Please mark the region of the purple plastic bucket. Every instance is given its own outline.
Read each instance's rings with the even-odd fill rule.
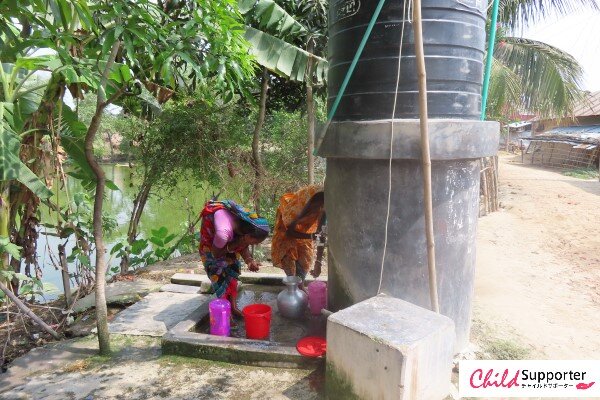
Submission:
[[[214,299],[209,304],[210,330],[210,334],[220,336],[230,336],[231,305],[226,299]]]

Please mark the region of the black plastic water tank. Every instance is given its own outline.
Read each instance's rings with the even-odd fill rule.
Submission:
[[[425,60],[426,64],[428,99],[428,110],[430,118],[449,118],[478,119],[480,115],[485,43],[486,0],[422,0],[422,10]],[[404,4],[402,0],[387,0],[385,4],[353,74],[333,120],[371,120],[391,118],[397,73],[398,53]],[[328,80],[329,108],[333,103],[360,42],[379,0],[333,0],[330,7],[329,22],[329,75]],[[418,90],[412,25],[407,20],[404,31],[401,72],[395,118],[418,118]],[[407,12],[406,19],[413,17]]]

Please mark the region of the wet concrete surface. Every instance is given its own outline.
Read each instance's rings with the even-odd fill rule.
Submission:
[[[240,285],[237,303],[240,310],[251,304],[259,303],[268,305],[272,308],[271,317],[271,324],[269,341],[278,343],[284,345],[295,346],[298,340],[307,336],[315,336],[326,337],[326,326],[327,318],[321,315],[315,316],[310,314],[308,307],[302,319],[289,319],[280,315],[277,309],[277,296],[280,291],[286,290],[281,287],[277,287],[261,285],[250,285]],[[231,328],[231,337],[238,338],[246,338],[245,324],[243,318],[236,318]],[[209,320],[207,315],[195,326],[194,332],[209,334]]]

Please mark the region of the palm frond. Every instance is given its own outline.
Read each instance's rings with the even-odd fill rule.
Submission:
[[[493,59],[487,108],[487,115],[494,119],[496,119],[503,115],[511,114],[519,110],[521,106],[521,101],[523,96],[520,77],[511,69],[500,61]]]
[[[500,0],[499,7],[498,22],[513,29],[517,27],[524,27],[537,22],[550,15],[565,16],[573,12],[585,9],[596,10],[600,9],[597,0]],[[491,6],[488,11],[491,12]]]
[[[521,106],[525,109],[537,113],[542,116],[561,116],[566,115],[572,111],[575,102],[581,99],[583,93],[580,87],[582,76],[582,69],[579,63],[569,54],[557,48],[542,42],[529,39],[510,37],[505,37],[495,50],[494,55],[497,61],[503,64],[514,72],[519,77],[522,88],[522,95]]]

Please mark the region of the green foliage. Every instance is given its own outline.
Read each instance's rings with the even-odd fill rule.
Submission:
[[[275,111],[267,117],[263,133],[264,146],[263,159],[265,167],[272,177],[273,182],[273,186],[283,188],[290,191],[295,186],[303,182],[297,178],[307,176],[306,171],[306,138],[307,124],[306,119],[299,111],[293,112]]]
[[[24,185],[40,198],[47,198],[53,194],[46,186],[19,158],[20,144],[18,137],[13,133],[0,125],[0,181],[7,181],[16,180]],[[3,111],[0,107],[0,118],[2,118]]]
[[[514,30],[520,27],[525,27],[540,21],[549,16],[556,14],[560,16],[569,14],[580,10],[583,8],[598,9],[598,3],[593,0],[500,0],[499,7],[498,22]]]
[[[598,169],[594,168],[581,168],[579,169],[574,169],[566,170],[562,172],[563,175],[577,178],[582,179],[598,179],[599,175]]]
[[[77,274],[84,275],[94,270],[91,258],[94,240],[93,235],[93,196],[87,192],[77,192],[73,194],[71,202],[63,206],[59,211],[59,223],[44,224],[45,227],[55,230],[58,237],[66,244],[69,238],[74,237],[75,244],[67,255],[67,262],[75,264],[75,269],[79,271]],[[109,235],[115,231],[118,226],[116,218],[112,215],[105,213],[103,215],[103,231]],[[84,269],[83,273],[80,269]]]
[[[15,64],[0,64],[0,86],[2,90],[0,94],[0,182],[6,182],[15,180],[23,184],[36,195],[41,198],[49,198],[52,193],[38,177],[20,158],[20,148],[21,140],[20,136],[24,127],[24,120],[37,106],[36,100],[31,98],[32,93],[31,89],[24,87],[25,83],[30,75],[29,70],[24,70],[25,65],[30,68],[32,73],[40,68],[39,60],[25,57]],[[24,78],[20,75],[26,71],[28,72]]]
[[[249,146],[249,121],[238,112],[239,108],[233,101],[226,104],[215,94],[197,92],[192,96],[186,96],[166,104],[163,112],[153,121],[146,132],[133,136],[129,133],[126,139],[137,142],[137,146],[133,148],[133,154],[143,167],[144,179],[155,185],[174,188],[176,181],[184,175],[200,183],[207,182],[215,187],[222,182],[223,175],[227,173],[227,161],[235,157],[240,147]]]
[[[491,359],[500,360],[514,360],[527,359],[530,352],[529,348],[524,347],[517,343],[509,340],[491,340],[484,346],[484,351],[489,354]]]
[[[133,139],[144,133],[148,123],[147,121],[134,115],[122,113],[116,114],[105,111],[94,144],[94,151],[96,156],[100,158],[106,158],[115,157],[112,161],[125,158],[125,154],[131,151],[130,144]],[[86,127],[90,123],[95,111],[97,97],[94,95],[88,95],[85,99],[80,101],[77,108],[79,119]],[[110,138],[117,145],[111,152],[110,145]],[[130,140],[125,140],[126,136]]]
[[[284,8],[272,0],[239,0],[240,10],[245,16],[247,24],[245,38],[250,44],[250,52],[259,64],[279,75],[295,81],[304,81],[308,79],[321,83],[326,79],[328,65],[326,60],[308,52],[297,45],[298,41],[309,34],[309,30]],[[309,58],[313,59],[312,77],[308,77],[309,72],[308,65]]]
[[[70,43],[75,39],[66,32],[73,31],[74,22],[76,19],[83,30],[88,29],[98,31],[87,2],[82,0],[9,0],[0,2],[0,56],[3,61],[14,60],[18,55],[29,47],[51,47],[53,38],[59,38]]]
[[[598,9],[598,3],[593,0],[577,0],[573,1],[559,0],[544,1],[540,0],[500,0],[498,22],[500,26],[495,47],[489,101],[490,106],[487,111],[488,117],[497,119],[502,115],[510,115],[515,113],[532,112],[541,117],[551,118],[563,116],[571,112],[575,103],[582,98],[583,93],[580,87],[582,76],[582,69],[578,62],[568,53],[542,42],[511,36],[519,30],[553,14],[560,16],[582,9]],[[488,22],[490,18],[491,7],[488,7]]]
[[[583,71],[578,62],[571,56],[565,52],[542,42],[523,38],[505,37],[494,53],[496,63],[500,63],[504,66],[494,70],[494,78],[507,84],[505,88],[506,100],[516,108],[528,110],[537,114],[547,116],[559,116],[570,110],[575,102],[583,96],[580,87]]]
[[[240,0],[238,4],[240,12],[247,15],[248,22],[256,24],[258,28],[263,29],[272,33],[283,39],[287,37],[293,38],[301,34],[306,32],[306,28],[302,24],[297,21],[273,0]]]
[[[39,279],[35,277],[30,277],[26,275],[9,270],[0,270],[0,280],[7,281],[7,282],[14,281],[18,282],[19,292],[16,294],[20,297],[29,297],[38,296],[43,297],[47,294],[54,294],[59,292],[58,288],[53,284],[49,282],[43,282]],[[0,291],[0,303],[6,300],[4,292]]]
[[[277,74],[287,77],[292,80],[303,81],[306,79],[309,56],[316,60],[313,79],[320,83],[326,79],[327,69],[327,60],[313,55],[274,36],[248,26],[245,37],[252,44],[251,52],[256,58],[259,63]]]
[[[189,252],[189,244],[194,241],[194,237],[186,232],[177,240],[175,234],[169,232],[167,228],[163,226],[155,230],[151,230],[151,236],[147,239],[136,239],[130,244],[126,241],[122,241],[114,245],[110,251],[110,255],[117,258],[129,257],[129,266],[134,270],[138,268],[153,264],[159,261],[168,260],[177,250],[184,254]],[[112,270],[113,273],[117,273],[120,267],[116,266]]]
[[[261,190],[261,214],[274,224],[276,209],[281,195],[287,192],[296,190],[307,183],[307,151],[306,140],[307,122],[305,116],[299,111],[290,112],[283,110],[273,110],[266,118],[262,133],[261,153],[265,172],[260,182]],[[251,156],[249,147],[243,156],[230,159],[237,174],[234,178],[224,176],[223,185],[227,195],[238,193],[234,199],[248,205],[250,201],[250,187],[254,177],[254,173],[248,160]],[[324,121],[325,115],[325,102],[317,102],[317,121]],[[316,168],[316,177],[319,182],[324,176],[324,169],[322,165]],[[256,114],[252,114],[249,119],[254,120]],[[226,190],[229,188],[236,188],[237,190]]]
[[[153,2],[147,0],[89,3],[83,0],[20,1],[4,1],[0,6],[0,35],[2,43],[2,61],[14,61],[14,68],[6,73],[1,71],[3,95],[2,114],[2,135],[4,154],[3,176],[7,179],[22,179],[36,194],[47,197],[51,195],[32,176],[14,156],[19,143],[6,136],[10,126],[15,135],[21,135],[28,114],[21,112],[17,98],[21,85],[12,83],[23,71],[26,79],[33,75],[28,72],[44,69],[53,73],[45,86],[58,91],[67,88],[79,98],[84,92],[100,90],[102,98],[113,101],[121,96],[141,94],[141,83],[178,88],[185,86],[191,87],[210,80],[215,87],[231,99],[235,92],[246,92],[246,78],[254,72],[243,36],[243,27],[233,1],[187,1],[174,19]],[[65,148],[73,160],[81,164],[73,176],[90,181],[93,176],[83,154],[83,140],[89,124],[82,124],[67,109],[62,116],[69,131],[65,140]],[[108,84],[104,90],[99,87],[110,50],[115,43],[119,45],[118,57],[108,74]],[[56,51],[55,55],[39,57],[25,56],[33,48],[45,48]],[[27,108],[30,113],[36,110],[35,106]]]
[[[0,236],[0,254],[5,253],[6,253],[13,257],[13,258],[20,259],[21,257],[20,250],[21,252],[21,247],[11,243],[9,238],[4,236]]]

